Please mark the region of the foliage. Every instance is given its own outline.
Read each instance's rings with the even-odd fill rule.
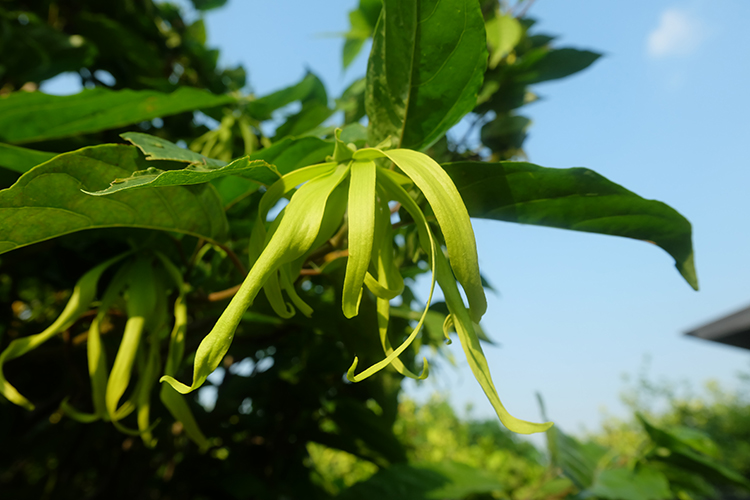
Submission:
[[[528,120],[515,111],[535,98],[528,86],[584,70],[600,56],[590,51],[551,47],[552,37],[532,33],[533,21],[505,10],[495,1],[360,1],[344,46],[345,66],[369,37],[374,39],[366,73],[332,104],[323,83],[313,74],[264,97],[245,92],[245,70],[217,68],[218,52],[207,48],[203,21],[186,24],[177,6],[143,0],[110,3],[55,0],[32,3],[8,0],[1,5],[4,52],[13,52],[0,71],[0,171],[0,231],[2,320],[0,430],[3,440],[0,486],[13,497],[206,498],[328,498],[335,488],[311,467],[317,445],[368,461],[381,471],[341,496],[364,496],[364,487],[387,493],[399,481],[416,477],[411,494],[457,498],[497,490],[498,480],[474,468],[499,445],[529,462],[524,474],[539,474],[530,452],[493,424],[485,441],[471,431],[455,443],[468,463],[423,460],[408,446],[410,422],[394,433],[401,380],[427,377],[429,362],[415,359],[424,346],[441,353],[454,330],[474,373],[503,425],[519,433],[541,432],[551,426],[518,420],[503,407],[482,350],[480,321],[486,307],[470,216],[646,239],[669,251],[686,281],[697,289],[689,223],[670,206],[644,199],[587,169],[550,169],[519,161]],[[51,96],[35,91],[39,83],[63,71],[77,71],[87,89],[74,96]],[[445,303],[415,304],[412,279],[428,271],[443,291]],[[452,139],[448,132],[462,120],[481,129],[479,145]],[[285,106],[299,102],[299,111],[283,118],[271,136],[263,132]],[[651,473],[628,470],[625,480],[662,485]],[[600,484],[597,495],[623,481],[622,472],[613,472]],[[198,110],[219,122],[213,131],[192,118]],[[191,392],[216,395],[213,405],[200,406]],[[223,1],[193,1],[203,11],[223,5]],[[157,391],[162,404],[151,404]]]

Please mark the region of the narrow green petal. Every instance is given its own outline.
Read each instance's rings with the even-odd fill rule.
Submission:
[[[152,389],[157,379],[160,368],[158,337],[158,331],[151,335],[145,368],[139,375],[140,382],[137,388],[136,394],[137,418],[138,428],[141,433],[141,437],[146,447],[152,448],[156,445],[156,441],[151,433],[150,414],[150,402]]]
[[[132,252],[127,252],[104,262],[96,266],[81,277],[74,287],[71,297],[60,316],[46,329],[41,333],[18,339],[13,340],[0,355],[0,393],[10,401],[29,410],[34,410],[34,405],[24,397],[5,379],[2,368],[5,363],[19,357],[36,348],[57,334],[70,327],[89,307],[96,295],[98,281],[105,270]]]
[[[244,313],[253,301],[270,274],[276,271],[282,265],[293,261],[306,253],[318,235],[325,210],[327,200],[336,187],[345,179],[349,172],[348,166],[340,165],[330,174],[317,177],[303,185],[292,197],[285,211],[285,215],[279,226],[251,269],[240,288],[217,321],[216,325],[202,341],[196,352],[192,385],[188,386],[167,375],[161,378],[161,382],[167,382],[180,393],[186,394],[200,387],[205,381],[208,375],[216,369],[228,350],[237,327]]]
[[[423,153],[405,149],[394,149],[380,153],[395,163],[416,185],[424,195],[434,212],[445,240],[452,268],[458,281],[463,287],[469,301],[472,319],[478,323],[487,308],[486,300],[479,273],[478,260],[475,237],[468,212],[459,193],[452,180],[439,164]],[[358,151],[353,158],[358,159],[359,155],[374,156],[376,150],[367,149]]]
[[[553,424],[551,422],[543,423],[533,423],[515,418],[506,410],[500,400],[490,374],[489,367],[478,338],[474,330],[472,320],[464,304],[447,260],[441,252],[437,252],[437,264],[438,281],[444,294],[447,305],[467,359],[474,375],[494,408],[502,423],[510,430],[517,433],[528,434],[547,431]]]
[[[130,278],[130,284],[127,294],[127,310],[128,318],[123,335],[107,384],[105,402],[108,415],[113,422],[117,422],[117,409],[119,401],[125,392],[130,381],[133,365],[143,331],[149,315],[153,313],[156,296],[150,259],[143,257],[134,262]]]
[[[349,250],[342,295],[342,307],[345,317],[351,318],[357,315],[362,294],[362,288],[369,263],[371,259],[373,240],[375,229],[375,214],[376,166],[373,161],[354,161],[351,166],[351,173],[348,203],[348,246]]]
[[[390,308],[389,300],[377,298],[377,311],[380,342],[387,357],[394,351],[387,334],[388,328]],[[422,371],[420,375],[416,375],[408,369],[398,357],[392,359],[392,366],[402,375],[412,379],[421,380],[426,379],[429,373],[429,365],[427,359],[423,358],[424,363]]]
[[[280,275],[281,285],[293,303],[305,317],[311,317],[313,310],[308,304],[304,302],[298,294],[294,286],[291,268],[291,264],[285,264],[279,269]]]
[[[377,178],[390,198],[402,204],[414,219],[419,232],[421,244],[425,247],[429,241],[429,251],[432,276],[430,291],[425,308],[418,323],[410,335],[399,347],[388,354],[386,358],[368,368],[356,376],[355,372],[359,359],[355,357],[354,361],[347,373],[347,378],[353,382],[358,382],[367,378],[392,363],[414,340],[423,326],[432,298],[435,282],[435,266],[436,244],[433,236],[424,215],[415,202],[401,186],[392,180],[386,175],[382,175]]]
[[[379,213],[376,219],[376,226],[372,258],[373,264],[377,270],[379,278],[376,280],[370,273],[366,274],[364,283],[375,296],[383,299],[390,300],[400,295],[404,288],[404,282],[398,268],[393,262],[393,233],[390,216],[391,215],[386,196],[382,189],[379,189],[380,202]]]
[[[202,432],[186,400],[168,384],[161,384],[160,399],[175,420],[181,422],[186,433],[202,450],[207,449],[211,444]],[[182,361],[184,352],[185,336],[188,320],[184,292],[184,288],[180,286],[180,294],[174,304],[174,326],[171,333],[166,363],[164,373],[168,376],[174,376]],[[176,283],[182,283],[182,278],[178,271],[176,279]],[[168,269],[170,265],[165,265]]]

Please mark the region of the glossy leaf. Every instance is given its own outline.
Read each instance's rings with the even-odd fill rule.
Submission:
[[[0,141],[17,144],[41,141],[111,129],[183,112],[214,107],[234,102],[235,98],[228,95],[216,95],[195,88],[183,87],[169,94],[147,90],[140,91],[128,90],[113,91],[101,88],[87,89],[78,94],[67,96],[46,95],[40,92],[16,92],[0,99]]]
[[[691,225],[682,215],[664,203],[643,198],[591,170],[583,168],[559,169],[547,168],[524,162],[485,163],[481,162],[461,162],[443,165],[459,190],[471,217],[475,217],[627,237],[655,243],[669,253],[675,260],[678,271],[694,289],[698,288],[697,276],[694,268]]]
[[[114,177],[125,177],[148,166],[135,147],[121,145],[102,145],[64,154],[27,172],[10,188],[0,191],[0,254],[16,248],[82,230],[109,227],[136,227],[180,232],[216,241],[224,238],[228,230],[228,225],[219,199],[214,189],[208,185],[163,188],[159,190],[140,190],[118,193],[108,197],[95,197],[85,194],[82,189],[93,190],[104,189]]]
[[[399,147],[420,150],[428,147],[441,137],[467,113],[474,108],[487,63],[487,56],[484,20],[478,3],[474,0],[444,0],[439,2],[424,0],[385,0],[382,13],[375,30],[367,74],[367,90],[365,101],[369,122],[369,143],[374,146],[390,135],[396,138]]]
[[[7,144],[0,143],[0,166],[19,173],[23,173],[35,166],[45,162],[56,156],[56,153],[51,153],[24,148]]]

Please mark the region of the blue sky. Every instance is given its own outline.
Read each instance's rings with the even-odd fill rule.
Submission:
[[[644,197],[666,202],[692,221],[701,292],[694,292],[679,276],[669,255],[651,244],[619,238],[486,221],[475,221],[482,270],[502,295],[490,298],[490,309],[483,322],[484,329],[503,346],[486,349],[500,397],[514,416],[533,420],[539,418],[534,392],[541,391],[550,416],[565,429],[597,428],[603,408],[619,416],[624,413],[617,394],[624,388],[622,374],[636,374],[649,356],[651,379],[688,380],[697,390],[709,378],[734,388],[738,371],[750,371],[747,351],[683,337],[686,330],[750,304],[750,169],[750,126],[746,117],[750,109],[750,34],[745,25],[750,16],[750,3],[743,0],[642,1],[613,2],[537,0],[529,12],[539,20],[538,30],[559,36],[556,45],[588,48],[606,55],[585,72],[562,81],[537,85],[534,90],[544,98],[523,110],[534,121],[525,147],[531,162],[550,167],[586,166]],[[209,43],[221,49],[223,65],[244,64],[253,89],[259,96],[299,80],[308,67],[325,81],[333,98],[349,83],[364,74],[367,55],[363,54],[345,74],[340,65],[341,40],[329,35],[347,30],[347,11],[355,5],[355,0],[312,2],[230,0],[225,8],[206,14]],[[474,416],[492,416],[492,410],[464,362],[456,342],[451,348],[458,365],[434,374],[418,388],[410,381],[407,393],[421,399],[436,390],[448,393],[459,409],[471,402]]]

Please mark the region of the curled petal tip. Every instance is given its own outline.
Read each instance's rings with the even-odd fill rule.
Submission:
[[[178,381],[174,378],[170,376],[165,375],[160,378],[158,382],[162,383],[166,382],[176,391],[184,395],[192,392],[193,388],[182,383]]]
[[[346,375],[347,379],[351,382],[356,382],[355,371],[358,364],[358,357],[355,356],[355,357],[352,364],[348,370]]]

